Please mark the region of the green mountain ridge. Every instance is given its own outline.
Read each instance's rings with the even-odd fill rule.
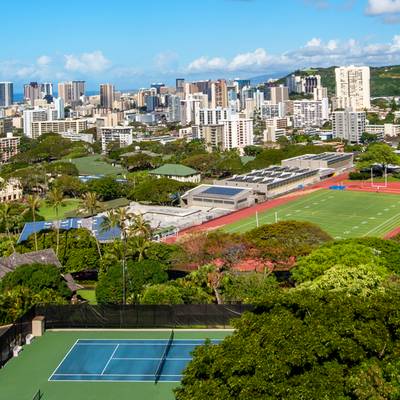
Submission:
[[[400,65],[395,65],[393,66],[371,67],[371,97],[396,96],[400,96]],[[335,94],[335,71],[336,66],[325,68],[310,68],[306,70],[298,70],[278,80],[278,82],[284,84],[287,76],[294,74],[303,76],[317,74],[321,76],[322,85],[328,88],[328,92],[331,96]]]

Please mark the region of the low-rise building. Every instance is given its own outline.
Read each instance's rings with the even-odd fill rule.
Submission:
[[[282,166],[287,167],[307,168],[312,169],[332,169],[336,171],[346,170],[353,167],[354,163],[354,157],[353,153],[346,153],[327,152],[320,154],[307,154],[283,160],[281,161]]]
[[[12,178],[6,181],[3,180],[5,179],[0,178],[0,186],[1,184],[0,193],[0,203],[2,203],[14,201],[18,200],[22,198],[23,192],[22,186],[19,180],[14,178]]]
[[[61,134],[67,132],[79,133],[85,131],[88,127],[88,123],[87,119],[68,119],[64,120],[42,121],[31,122],[31,138],[35,139],[46,133],[54,133]]]
[[[232,187],[249,188],[253,190],[258,201],[264,201],[265,199],[277,197],[315,183],[320,180],[319,171],[316,169],[301,168],[285,166],[272,166],[267,168],[259,170],[255,170],[247,174],[234,176],[225,180],[217,181],[216,184]]]
[[[189,206],[196,206],[234,210],[248,207],[254,204],[253,189],[246,187],[231,187],[227,185],[201,185],[188,191],[181,197],[183,204]]]
[[[177,164],[165,164],[153,170],[149,171],[149,174],[158,178],[162,178],[163,177],[175,180],[180,182],[184,182],[199,183],[201,180],[201,174],[194,169],[183,165]]]

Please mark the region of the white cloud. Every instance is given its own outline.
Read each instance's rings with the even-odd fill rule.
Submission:
[[[380,15],[387,14],[400,13],[400,0],[369,0],[368,5],[366,10],[367,14],[372,15]]]
[[[160,72],[164,73],[170,71],[176,70],[178,66],[178,62],[179,58],[177,54],[177,53],[171,51],[168,51],[157,54],[154,60],[154,63],[156,67]]]
[[[73,71],[83,73],[99,73],[104,71],[111,66],[111,62],[104,56],[102,52],[97,50],[90,53],[84,53],[80,55],[65,55],[65,63],[64,68],[68,71]]]
[[[52,61],[51,57],[44,55],[41,56],[37,58],[36,63],[40,66],[45,66],[49,65]]]
[[[282,71],[313,66],[326,66],[352,64],[385,65],[396,63],[400,63],[400,35],[395,35],[390,43],[368,43],[360,42],[352,38],[345,41],[341,41],[333,39],[324,41],[320,38],[312,38],[303,46],[297,49],[279,54],[269,54],[265,49],[259,48],[252,52],[238,54],[229,60],[221,57],[214,57],[212,58],[203,56],[192,61],[187,67],[185,72],[189,73],[210,73],[215,72],[228,74],[234,72],[251,74],[252,73],[261,73]]]

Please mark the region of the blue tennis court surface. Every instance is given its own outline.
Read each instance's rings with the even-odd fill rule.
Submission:
[[[116,382],[120,381],[135,382],[180,382],[183,371],[192,358],[192,352],[196,347],[205,343],[203,339],[176,339],[169,343],[168,339],[131,340],[109,339],[102,340],[96,339],[79,339],[71,348],[49,379],[49,381],[109,381]],[[221,340],[212,340],[211,343],[219,343]]]

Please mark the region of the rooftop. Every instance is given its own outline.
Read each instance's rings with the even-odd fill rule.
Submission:
[[[177,164],[165,164],[151,171],[148,172],[153,175],[175,176],[185,177],[195,175],[199,173],[194,169],[183,165]]]

